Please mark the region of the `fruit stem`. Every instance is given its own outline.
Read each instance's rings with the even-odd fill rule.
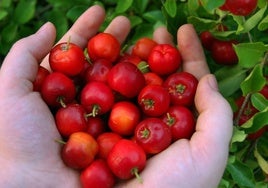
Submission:
[[[143,180],[139,174],[139,171],[137,167],[136,167],[132,169],[131,172],[134,176],[135,174],[135,176],[139,182],[139,183],[143,183]]]
[[[65,108],[66,108],[67,105],[64,103],[64,97],[63,96],[59,96],[57,99],[57,103],[58,101],[62,107]]]
[[[249,94],[251,93],[247,94],[242,104],[240,110],[239,108],[238,114],[234,121],[234,125],[238,126],[239,122],[239,120],[241,116],[244,111],[244,108],[245,110],[247,103],[248,105],[249,99],[250,101],[251,94]]]
[[[55,139],[55,143],[56,142],[60,144],[65,145],[67,143],[61,139]]]

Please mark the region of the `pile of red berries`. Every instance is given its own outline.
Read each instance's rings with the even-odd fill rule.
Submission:
[[[166,149],[171,143],[179,139],[189,139],[195,131],[195,117],[192,109],[198,81],[192,74],[185,72],[178,72],[181,66],[182,60],[180,53],[176,47],[168,44],[159,44],[148,38],[142,38],[136,42],[130,52],[123,52],[120,44],[115,37],[107,33],[98,33],[88,41],[87,49],[82,49],[69,41],[58,44],[50,51],[49,60],[51,72],[40,66],[33,90],[40,92],[43,99],[50,109],[54,116],[57,128],[62,137],[61,143],[63,143],[61,154],[62,159],[66,165],[81,172],[81,182],[84,187],[112,187],[117,181],[129,179],[136,176],[141,181],[139,174],[145,167],[147,159]]]

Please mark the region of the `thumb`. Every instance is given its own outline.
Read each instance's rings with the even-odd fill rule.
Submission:
[[[202,77],[197,88],[195,102],[197,110],[199,114],[197,121],[196,127],[196,131],[193,136],[190,143],[198,147],[199,151],[204,150],[203,154],[207,156],[203,156],[203,157],[211,160],[212,165],[218,166],[222,163],[222,167],[223,169],[227,159],[229,148],[229,143],[232,135],[233,125],[233,115],[232,110],[229,104],[222,95],[218,92],[217,82],[213,74],[208,74]]]
[[[50,23],[47,23],[41,27],[36,33],[28,37],[22,39],[16,42],[12,47],[10,51],[6,57],[2,65],[0,75],[0,82],[3,83],[0,87],[0,91],[5,91],[5,93],[9,92],[16,94],[21,94],[25,92],[28,92],[32,90],[32,83],[35,79],[37,73],[38,65],[44,57],[50,50],[53,45],[55,39],[56,33],[54,26]]]

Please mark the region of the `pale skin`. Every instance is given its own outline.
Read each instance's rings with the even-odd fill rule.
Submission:
[[[56,28],[50,23],[45,23],[38,32],[15,43],[3,62],[0,73],[0,162],[1,166],[0,175],[0,187],[14,188],[19,187],[37,187],[41,188],[56,187],[80,187],[79,173],[65,166],[59,154],[61,146],[54,139],[61,139],[51,113],[38,92],[32,91],[34,81],[39,63],[48,69],[47,55],[55,42]],[[172,144],[169,148],[147,161],[147,165],[140,175],[143,180],[142,185],[135,179],[122,183],[117,187],[181,187],[186,188],[199,187],[216,188],[223,174],[227,162],[229,142],[232,135],[232,111],[228,103],[221,95],[218,90],[216,81],[213,75],[209,73],[209,69],[206,63],[205,57],[196,33],[192,25],[187,24],[180,27],[177,34],[179,47],[183,60],[183,70],[194,74],[199,80],[195,101],[196,108],[199,114],[196,127],[196,131],[190,140],[180,140]],[[70,35],[72,42],[84,48],[89,38],[96,34],[105,17],[105,11],[100,6],[93,6],[82,15],[60,41],[67,41]],[[114,35],[122,44],[130,30],[130,23],[127,18],[120,16],[112,21],[105,31]],[[154,39],[160,43],[172,43],[172,39],[165,27],[160,27],[154,33]]]

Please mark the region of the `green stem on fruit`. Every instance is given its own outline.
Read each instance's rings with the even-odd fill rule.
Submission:
[[[65,108],[66,108],[67,105],[64,103],[64,97],[63,96],[59,96],[57,99],[57,103],[58,101],[62,107]]]
[[[167,113],[167,123],[169,127],[170,125],[170,127],[175,123],[175,119],[172,117],[171,117],[170,113]]]
[[[137,66],[139,70],[143,73],[145,73],[149,72],[149,64],[145,61],[141,61]]]
[[[131,169],[131,174],[135,175],[135,176],[139,182],[139,183],[143,183],[143,180],[139,174],[139,171],[137,167]]]
[[[91,117],[96,117],[98,114],[100,109],[99,105],[95,104],[94,106],[93,104],[92,111],[92,112],[86,115],[86,117],[93,116]]]
[[[150,134],[150,131],[147,129],[145,129],[141,131],[142,135],[140,136],[143,138],[148,138]]]
[[[56,142],[60,144],[65,145],[66,143],[66,142],[60,139],[55,139],[55,143]]]
[[[86,47],[83,52],[84,52],[84,54],[86,61],[92,65],[92,63],[89,56],[87,49]]]

